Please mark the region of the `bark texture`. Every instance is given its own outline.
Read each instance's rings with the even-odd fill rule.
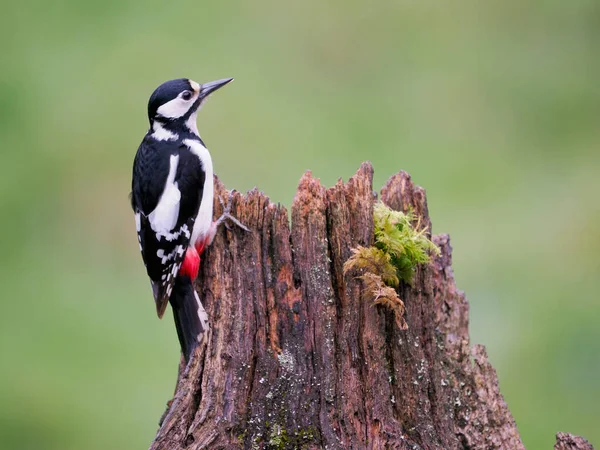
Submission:
[[[554,447],[555,450],[593,450],[592,445],[588,441],[581,437],[571,435],[573,434],[560,432],[556,436],[556,443]]]
[[[497,378],[482,346],[470,346],[468,331],[468,302],[454,284],[449,237],[443,234],[432,237],[442,252],[429,265],[417,268],[413,286],[402,285],[398,291],[406,306],[407,331],[397,328],[393,313],[380,306],[373,306],[361,294],[361,281],[343,273],[343,264],[357,245],[370,246],[373,240],[373,206],[377,196],[373,193],[371,164],[365,163],[346,184],[340,182],[327,190],[308,172],[301,178],[292,207],[290,228],[287,210],[256,190],[244,195],[234,194],[232,212],[253,231],[222,228],[202,261],[197,290],[210,318],[211,327],[186,369],[181,366],[177,389],[150,449],[523,449],[514,421],[498,388]],[[424,189],[414,185],[407,173],[401,172],[389,179],[379,197],[390,207],[401,210],[412,209],[431,231]],[[217,181],[216,194],[227,198],[225,188]],[[222,207],[216,202],[216,215]]]

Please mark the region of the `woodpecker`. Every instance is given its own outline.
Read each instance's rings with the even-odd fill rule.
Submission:
[[[208,328],[208,317],[193,285],[199,270],[200,256],[213,239],[219,224],[228,218],[247,229],[229,214],[230,200],[223,214],[217,221],[213,221],[213,166],[211,156],[199,134],[196,122],[198,111],[209,95],[234,80],[229,78],[206,83],[201,85],[189,79],[182,78],[164,82],[151,95],[148,105],[148,115],[150,126],[137,151],[133,165],[131,203],[135,216],[136,229],[141,253],[151,284],[158,317],[162,318],[168,302],[172,307],[178,336],[184,358],[188,361],[193,350]]]

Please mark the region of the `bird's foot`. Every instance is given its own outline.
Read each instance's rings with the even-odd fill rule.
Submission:
[[[223,208],[223,212],[219,218],[212,223],[205,240],[200,244],[202,245],[197,245],[198,254],[202,254],[204,248],[212,243],[216,234],[219,225],[224,223],[227,229],[231,229],[228,223],[224,221],[228,220],[232,222],[239,227],[245,231],[249,232],[250,230],[243,224],[237,219],[231,215],[231,208],[234,191],[230,191],[227,206],[219,195],[219,200]]]
[[[226,221],[227,219],[245,231],[249,232],[250,230],[236,218],[231,215],[231,208],[233,197],[235,190],[231,190],[229,194],[227,205],[224,204],[222,197],[219,196],[219,200],[223,208],[223,212],[219,218],[213,223],[215,229],[216,230],[220,224],[224,223],[227,229],[231,229],[229,225]]]

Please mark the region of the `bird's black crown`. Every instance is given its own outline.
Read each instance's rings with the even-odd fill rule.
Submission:
[[[158,87],[152,94],[149,100],[148,107],[148,116],[151,122],[156,117],[158,108],[161,106],[174,99],[181,93],[186,90],[192,90],[192,86],[189,79],[185,78],[180,78],[165,82]]]

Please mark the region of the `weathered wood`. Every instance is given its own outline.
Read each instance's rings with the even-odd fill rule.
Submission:
[[[308,172],[302,177],[292,207],[290,228],[286,209],[255,190],[243,196],[235,193],[231,212],[253,231],[222,228],[203,258],[197,289],[210,318],[211,328],[186,369],[182,368],[175,395],[151,449],[269,449],[523,449],[515,423],[498,389],[497,377],[481,346],[470,347],[468,332],[468,302],[455,285],[451,265],[451,249],[447,234],[432,237],[442,251],[430,265],[418,268],[413,285],[402,285],[399,292],[405,304],[408,330],[399,330],[392,313],[361,298],[361,281],[343,273],[343,265],[354,247],[373,243],[373,207],[376,197],[372,189],[372,166],[366,162],[346,184],[340,182],[327,190]],[[422,224],[431,229],[424,189],[414,186],[408,174],[402,172],[390,178],[381,193],[381,199],[393,209],[413,209]],[[216,194],[227,198],[225,188],[217,181]],[[222,209],[216,201],[216,215]]]
[[[573,436],[572,434],[559,432],[556,436],[556,442],[554,448],[556,450],[593,450],[592,445],[586,440],[582,438],[577,436]]]

